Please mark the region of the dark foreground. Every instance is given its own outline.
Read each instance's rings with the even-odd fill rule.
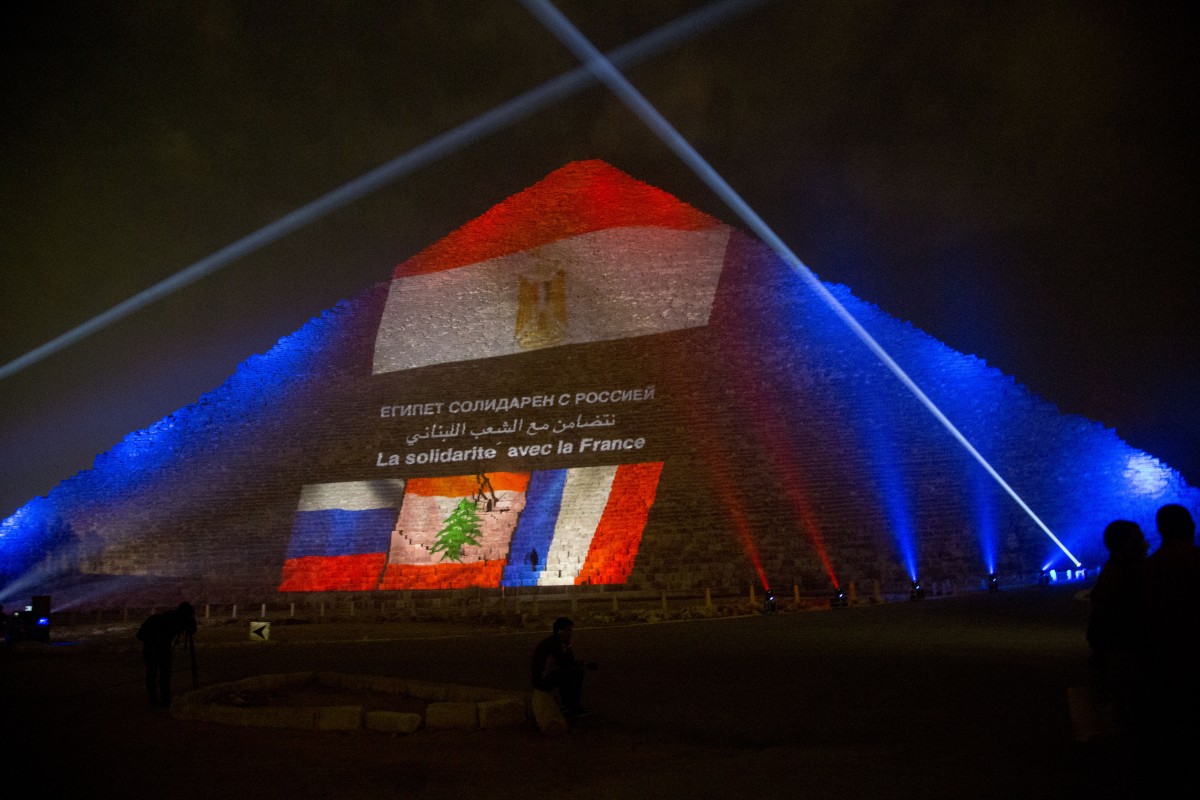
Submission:
[[[957,798],[1118,798],[1120,781],[1101,748],[1074,741],[1065,690],[1088,677],[1083,629],[1087,611],[1076,586],[1030,588],[866,607],[699,621],[576,629],[575,648],[601,666],[588,676],[584,701],[597,711],[560,738],[545,737],[530,729],[420,732],[410,736],[244,728],[181,720],[147,706],[131,630],[71,642],[72,630],[56,631],[53,644],[23,644],[0,656],[7,789],[28,779],[25,797],[320,798],[525,798],[549,795],[577,798]],[[394,624],[277,626],[269,642],[251,642],[242,627],[202,628],[196,638],[198,672],[203,686],[256,675],[322,669],[525,690],[528,655],[542,632],[499,632],[446,624],[435,628]],[[191,675],[185,658],[177,660],[177,692],[191,687]]]

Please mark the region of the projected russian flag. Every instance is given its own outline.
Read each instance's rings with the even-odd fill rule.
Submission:
[[[360,591],[376,589],[384,566],[389,540],[397,519],[404,494],[404,480],[389,480],[312,484],[303,486],[296,512],[279,591]]]
[[[650,509],[656,497],[662,463],[572,468],[524,473],[507,472],[404,480],[308,485],[302,490],[279,591],[353,591],[624,583],[632,570]]]

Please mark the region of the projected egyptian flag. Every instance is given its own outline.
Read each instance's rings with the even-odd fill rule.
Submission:
[[[530,480],[529,473],[494,472],[480,475],[409,479],[396,526],[391,534],[386,567],[379,588],[387,590],[483,587],[497,587],[507,559],[513,532],[526,505],[526,490]]]
[[[656,495],[662,463],[577,468],[535,472],[531,477],[525,509],[512,539],[511,555],[502,580],[503,586],[598,584],[623,583],[631,572],[650,508]]]
[[[642,336],[708,325],[731,228],[601,162],[581,162],[560,169],[532,188],[513,196],[396,269],[377,334],[372,372],[379,374],[438,364],[496,357],[542,348]]]
[[[399,515],[405,483],[402,479],[313,484],[303,486],[296,512],[279,591],[361,591],[376,589],[383,572],[392,531]]]

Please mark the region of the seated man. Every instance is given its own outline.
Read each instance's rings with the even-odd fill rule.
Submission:
[[[557,691],[564,715],[577,717],[591,714],[580,703],[584,668],[595,669],[595,663],[584,664],[576,659],[571,644],[573,622],[568,618],[560,617],[553,623],[551,635],[541,641],[534,650],[531,666],[532,683],[535,688],[550,693]]]

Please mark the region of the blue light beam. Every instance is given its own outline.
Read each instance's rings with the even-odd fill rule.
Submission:
[[[847,325],[851,330],[910,391],[998,483],[1076,566],[1081,564],[1033,511],[906,373],[761,218],[662,115],[578,29],[547,0],[521,0],[522,4],[603,83],[620,99],[767,244],[794,270]]]
[[[0,367],[0,381],[78,342],[129,315],[181,289],[295,231],[411,173],[523,119],[549,105],[572,95],[595,83],[592,70],[583,66],[557,77],[438,136],[259,229],[126,300],[99,315]],[[725,0],[690,13],[611,52],[609,62],[630,66],[745,13],[769,0]]]

